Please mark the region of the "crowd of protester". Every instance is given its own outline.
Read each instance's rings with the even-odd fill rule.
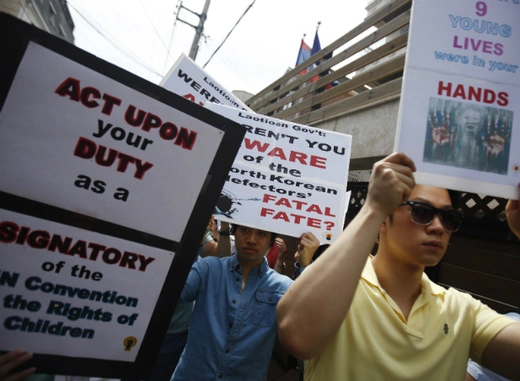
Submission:
[[[457,210],[457,194],[445,189],[415,184],[413,162],[402,153],[395,153],[374,164],[365,204],[339,238],[318,257],[320,242],[311,232],[301,234],[294,256],[296,260],[293,273],[287,276],[287,247],[283,239],[272,232],[210,220],[149,379],[154,381],[233,380],[265,380],[276,336],[293,356],[304,361],[303,373],[306,381],[341,380],[492,380],[484,367],[512,380],[520,379],[520,324],[510,316],[499,314],[468,294],[439,286],[428,279],[424,272],[426,267],[437,265],[445,254],[450,237],[462,224],[462,216]],[[17,350],[0,356],[0,381],[16,381],[25,379],[37,370],[32,367],[18,372],[17,367],[29,361],[33,355]],[[511,199],[505,207],[509,228],[520,239],[520,202]],[[376,255],[368,255],[377,239],[378,246]]]

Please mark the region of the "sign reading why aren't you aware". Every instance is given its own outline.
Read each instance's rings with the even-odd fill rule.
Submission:
[[[396,138],[396,150],[403,151],[413,159],[418,169],[416,180],[420,183],[508,198],[518,198],[517,187],[520,181],[520,84],[520,2],[514,1],[421,0],[413,3],[409,40],[399,118],[399,128]]]
[[[346,194],[351,147],[351,136],[292,123],[225,106],[208,103],[204,106],[246,127],[247,132],[227,179],[215,209],[215,218],[233,223],[241,224],[296,237],[305,232],[311,232],[323,243],[331,243],[338,237],[343,229]]]
[[[10,16],[0,13],[0,50],[4,64],[0,80],[0,314],[0,353],[20,348],[35,354],[29,364],[41,373],[128,379],[147,379],[208,222],[245,131],[235,123],[95,57],[61,40]]]
[[[345,194],[350,156],[351,136],[296,124],[254,114],[249,108],[185,55],[181,55],[160,85],[165,88],[243,125],[247,129],[246,137],[232,167],[214,212],[217,219],[297,237],[310,230],[322,243],[330,243],[336,239],[342,230],[345,217],[343,211],[348,201]]]

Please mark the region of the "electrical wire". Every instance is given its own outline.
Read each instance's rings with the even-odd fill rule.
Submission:
[[[176,14],[174,11],[175,17],[176,15],[173,25],[169,41],[168,46],[169,48],[172,44],[173,39],[174,35],[175,28],[178,16],[178,12],[180,11],[180,5],[182,5],[182,0],[179,0],[179,5],[175,8],[177,8]],[[165,57],[164,67],[163,68],[163,72],[167,71],[166,70],[167,65],[168,61],[168,57]]]
[[[83,9],[77,4],[73,4],[68,0],[67,1],[80,16],[104,38],[109,42],[114,45],[120,50],[124,50],[125,54],[149,69],[152,68],[148,64],[135,54],[122,43],[118,40],[117,36],[112,35],[109,30],[107,30]]]
[[[163,46],[166,50],[169,57],[173,60],[173,57],[172,57],[169,49],[164,42],[160,36],[160,35],[155,27],[146,10],[142,1],[143,0],[140,0],[140,3],[148,20],[152,26],[157,36],[161,42]]]
[[[99,34],[104,38],[112,45],[123,54],[144,68],[162,78],[162,74],[158,73],[157,71],[129,53],[121,48],[115,43],[110,39],[101,31],[81,12],[69,1],[66,3],[86,22]]]
[[[129,16],[127,12],[128,7],[121,7],[117,0],[105,0],[104,3],[109,5],[117,17],[121,21],[120,25],[124,26],[129,32],[129,36],[132,35],[134,40],[140,40],[144,41],[147,47],[154,47],[157,45],[154,40],[153,36],[150,35],[148,28],[144,32],[141,28],[141,23],[136,23],[133,17]],[[150,64],[148,63],[151,56],[147,55],[148,61],[142,60],[148,64],[152,67],[156,67],[156,65]],[[129,51],[133,51],[133,49],[128,47],[125,48]],[[154,53],[157,53],[158,49],[153,49]],[[151,36],[153,41],[151,41],[147,38]],[[148,14],[144,8],[144,10],[149,20]],[[139,17],[142,18],[142,12],[140,12]],[[168,58],[168,54],[165,54],[166,58]],[[161,43],[165,44],[161,40]],[[154,62],[156,61],[152,60]]]
[[[213,57],[218,51],[226,41],[230,35],[236,27],[240,22],[245,15],[250,9],[254,4],[256,1],[257,0],[253,0],[253,1],[244,12],[240,17],[236,23],[230,31],[226,36],[223,41],[212,54],[206,63],[204,64],[203,69],[206,67]]]
[[[222,52],[219,56],[219,58],[233,71],[237,74],[237,75],[246,85],[250,85],[249,81],[246,77],[236,65],[227,57]],[[208,45],[213,45],[212,41],[213,40],[209,39]]]
[[[108,9],[107,12],[112,12],[120,21],[117,27],[121,26],[125,28],[128,32],[128,36],[131,36],[135,40],[143,39],[147,46],[153,45],[145,38],[145,33],[142,32],[137,24],[133,20],[132,18],[128,16],[125,12],[125,8],[119,6],[112,1],[108,0],[103,1],[103,5],[110,7],[110,11]]]

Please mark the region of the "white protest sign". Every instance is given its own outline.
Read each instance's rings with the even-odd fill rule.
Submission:
[[[0,209],[0,250],[2,254],[2,271],[0,275],[0,299],[3,307],[0,311],[0,319],[3,328],[0,350],[12,350],[12,342],[30,352],[75,357],[134,361],[139,351],[162,286],[158,279],[165,279],[175,253]]]
[[[206,107],[245,126],[247,132],[230,172],[215,210],[215,219],[246,225],[295,237],[299,237],[304,232],[310,231],[323,243],[331,243],[337,238],[343,229],[346,189],[351,148],[351,136],[292,123],[216,104],[206,104]]]
[[[0,84],[0,289],[0,354],[18,348],[33,352],[34,356],[27,365],[35,367],[42,373],[125,379],[146,379],[152,367],[209,219],[245,132],[240,125],[104,61],[9,15],[0,13],[0,52],[3,62]]]
[[[121,84],[60,55],[31,42],[20,65],[0,117],[0,171],[2,175],[0,190],[125,226],[176,241],[180,240],[198,195],[185,189],[200,189],[223,136],[222,132],[195,118]],[[172,204],[172,198],[182,196],[184,202]],[[169,205],[175,206],[174,214]],[[39,191],[33,191],[36,183]]]
[[[395,149],[404,152],[413,159],[418,169],[416,180],[420,183],[441,186],[448,188],[509,198],[517,198],[517,186],[520,182],[520,151],[513,148],[520,146],[520,34],[520,4],[516,1],[500,1],[424,0],[413,3],[408,50],[400,108],[399,123]]]
[[[202,106],[208,102],[227,105],[245,110],[251,110],[244,103],[210,76],[192,60],[184,54],[181,54],[170,70],[160,83],[160,86]]]

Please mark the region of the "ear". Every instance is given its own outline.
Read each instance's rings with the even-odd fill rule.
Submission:
[[[380,228],[380,234],[381,232],[385,232],[387,231],[388,223],[388,218],[386,218],[383,222]]]

